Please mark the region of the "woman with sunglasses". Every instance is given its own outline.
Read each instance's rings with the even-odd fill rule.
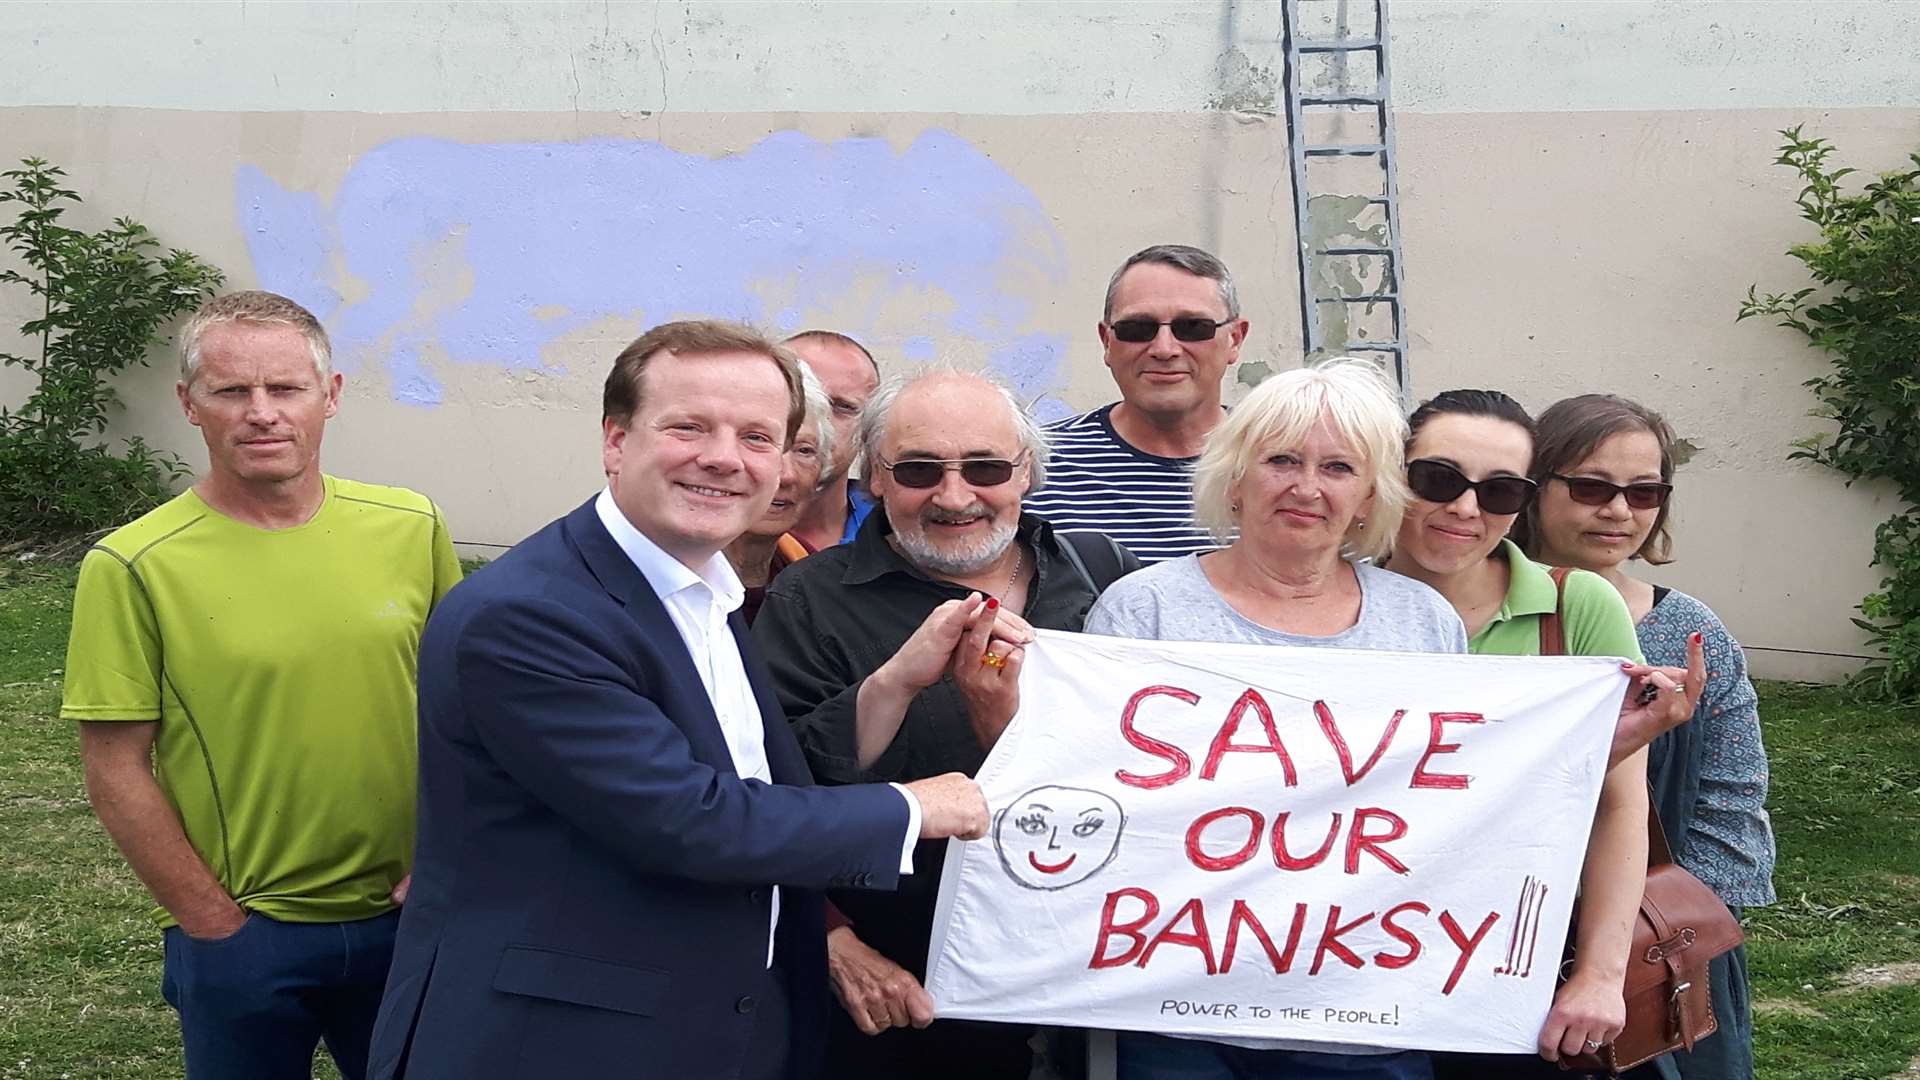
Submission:
[[[1651,663],[1673,663],[1688,649],[1686,642],[1703,640],[1710,673],[1691,722],[1662,735],[1651,746],[1648,768],[1666,836],[1678,863],[1712,888],[1734,910],[1773,902],[1774,842],[1764,804],[1769,774],[1753,690],[1740,646],[1710,609],[1688,594],[1643,582],[1623,569],[1634,559],[1656,566],[1670,562],[1669,505],[1674,468],[1672,431],[1657,414],[1636,403],[1609,395],[1585,395],[1560,401],[1540,416],[1533,473],[1542,491],[1515,533],[1535,557],[1592,571],[1618,588],[1636,625],[1639,644]],[[1676,1052],[1629,1075],[1697,1080],[1750,1080],[1753,1072],[1746,960],[1743,946],[1713,960],[1708,968],[1712,1006],[1720,1029],[1689,1052]]]
[[[1454,606],[1469,633],[1469,652],[1492,655],[1538,655],[1541,617],[1560,611],[1567,654],[1641,657],[1631,620],[1617,592],[1597,574],[1568,574],[1562,594],[1546,567],[1530,561],[1506,535],[1537,492],[1529,473],[1534,456],[1532,419],[1515,400],[1494,390],[1452,390],[1423,403],[1411,416],[1406,469],[1412,499],[1399,527],[1387,568],[1432,585]],[[1603,1044],[1618,1034],[1625,1021],[1624,978],[1632,925],[1644,885],[1647,807],[1644,732],[1682,720],[1692,710],[1678,673],[1634,666],[1627,669],[1637,682],[1628,690],[1584,865],[1578,921],[1571,932],[1576,957],[1539,1037],[1539,1055],[1436,1054],[1437,1077],[1565,1077],[1553,1061]]]
[[[1096,602],[1084,626],[1089,633],[1135,638],[1425,652],[1464,652],[1467,639],[1457,615],[1433,589],[1363,561],[1384,554],[1406,502],[1401,455],[1406,431],[1396,392],[1369,360],[1345,358],[1269,377],[1209,433],[1194,472],[1195,517],[1226,545],[1225,549],[1157,563],[1118,582]],[[1426,1052],[1250,1039],[1212,1041],[1125,1031],[1116,1036],[1119,1080],[1332,1080],[1429,1080],[1433,1072]]]

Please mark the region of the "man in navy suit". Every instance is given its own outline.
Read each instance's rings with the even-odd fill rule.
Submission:
[[[720,551],[766,511],[803,406],[794,358],[749,329],[724,323],[686,322],[656,327],[622,351],[606,383],[602,433],[608,489],[468,579],[436,609],[421,646],[419,832],[414,871],[371,1055],[373,1076],[413,1080],[799,1078],[816,1069],[827,1004],[821,888],[894,888],[917,838],[980,837],[988,816],[977,786],[957,773],[908,784],[815,788],[737,612],[743,589]],[[951,615],[900,650],[903,664],[943,666],[962,630]]]

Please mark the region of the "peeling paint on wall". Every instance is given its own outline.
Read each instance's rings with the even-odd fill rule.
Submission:
[[[1216,68],[1217,89],[1209,98],[1205,106],[1211,110],[1246,112],[1267,115],[1275,115],[1280,83],[1272,66],[1256,64],[1241,48],[1233,47],[1221,55]]]
[[[1325,256],[1319,253],[1330,247],[1388,246],[1390,234],[1385,220],[1367,195],[1322,194],[1308,199],[1305,235],[1299,241],[1316,253],[1311,295],[1318,298],[1376,294],[1394,290],[1388,259],[1370,255]],[[1352,324],[1352,305],[1328,303],[1318,305],[1323,341],[1331,354],[1341,352],[1343,343],[1368,339],[1368,328]],[[1369,305],[1364,305],[1363,312],[1370,315],[1377,305]]]
[[[1033,194],[964,138],[930,129],[899,152],[883,138],[852,138],[826,143],[792,131],[775,133],[742,153],[709,158],[644,140],[602,139],[562,143],[466,144],[438,138],[395,139],[359,158],[331,197],[285,189],[256,166],[241,166],[235,181],[238,211],[261,286],[299,299],[331,327],[343,367],[383,366],[397,400],[424,407],[441,403],[449,374],[469,363],[554,371],[546,346],[595,323],[618,317],[643,326],[678,317],[707,315],[745,320],[782,332],[813,324],[821,311],[841,313],[833,327],[917,360],[946,352],[984,356],[1030,400],[1062,387],[1066,337],[1037,330],[1035,297],[1057,295],[1066,278],[1062,239]]]

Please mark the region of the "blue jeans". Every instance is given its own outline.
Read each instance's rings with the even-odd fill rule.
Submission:
[[[1178,1039],[1160,1035],[1125,1031],[1117,1033],[1118,1080],[1367,1080],[1433,1080],[1428,1054],[1420,1051],[1356,1055],[1286,1050],[1256,1050],[1200,1040]]]
[[[393,950],[399,911],[370,919],[341,923],[288,923],[250,913],[239,932],[214,941],[195,940],[174,926],[165,930],[163,996],[180,1017],[189,1080],[309,1080],[315,1047],[324,1041],[345,1080],[360,1080],[365,1076],[370,1039]]]

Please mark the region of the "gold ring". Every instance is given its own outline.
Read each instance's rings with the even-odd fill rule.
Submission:
[[[998,669],[1006,667],[1007,660],[1004,656],[987,652],[982,657],[980,661],[982,665]]]

